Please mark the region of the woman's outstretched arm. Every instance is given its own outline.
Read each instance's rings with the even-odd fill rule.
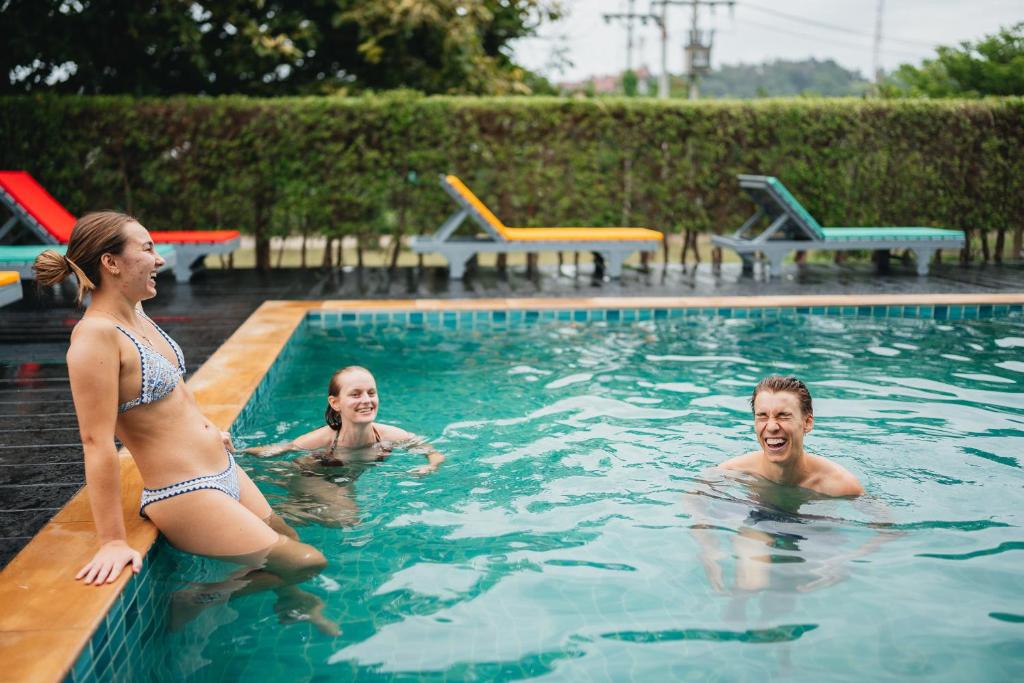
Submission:
[[[313,450],[330,447],[336,433],[327,425],[302,435],[289,442],[244,448],[244,452],[261,457],[269,457],[286,452],[300,450]]]

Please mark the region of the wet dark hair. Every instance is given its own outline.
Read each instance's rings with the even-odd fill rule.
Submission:
[[[795,394],[798,398],[801,411],[804,416],[809,416],[813,415],[812,397],[805,383],[794,376],[771,375],[760,380],[756,386],[750,399],[751,410],[755,409],[754,404],[759,393],[763,391],[774,393],[787,392]]]
[[[361,366],[347,366],[336,371],[332,376],[328,386],[329,395],[337,397],[341,389],[341,377],[348,372],[355,371],[363,371],[372,376],[369,370]],[[342,425],[342,421],[340,413],[331,407],[329,401],[325,411],[325,422],[333,431],[340,431]]]

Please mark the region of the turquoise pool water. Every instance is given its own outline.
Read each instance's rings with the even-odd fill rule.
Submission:
[[[1024,472],[1024,325],[1019,315],[972,321],[910,320],[801,315],[775,321],[714,317],[620,322],[550,321],[475,329],[415,329],[393,324],[342,325],[317,320],[305,323],[235,428],[240,445],[286,440],[320,424],[328,377],[334,368],[358,362],[375,372],[381,392],[380,420],[421,434],[448,457],[440,471],[426,477],[408,473],[423,457],[401,452],[362,472],[338,471],[324,480],[340,492],[325,502],[296,487],[290,457],[239,459],[275,505],[289,516],[304,540],[324,550],[331,563],[322,576],[302,587],[325,602],[324,614],[342,626],[341,636],[325,636],[306,622],[281,623],[272,594],[252,595],[210,608],[179,631],[160,629],[145,654],[154,677],[202,681],[477,680],[669,681],[859,680],[1002,681],[1024,677]],[[811,385],[817,422],[806,443],[810,451],[833,457],[861,478],[869,493],[858,503],[800,497],[707,471],[715,463],[755,447],[747,398],[757,379],[772,372],[795,373]],[[217,580],[225,568],[164,548],[152,564],[162,597],[189,581]]]

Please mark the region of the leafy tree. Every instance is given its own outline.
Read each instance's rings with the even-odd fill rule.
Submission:
[[[984,37],[976,43],[962,42],[959,47],[939,46],[936,58],[924,60],[920,67],[907,64],[900,66],[885,82],[882,93],[887,96],[966,97],[1024,95],[1024,21],[1011,27],[1001,29],[998,33]]]
[[[534,32],[541,22],[560,16],[560,0],[481,0],[469,3],[459,0],[227,0],[0,0],[0,19],[6,30],[0,66],[9,76],[7,83],[0,79],[0,92],[50,91],[92,94],[166,95],[186,93],[272,95],[406,88],[432,93],[501,94],[530,93],[533,77],[510,60],[509,43]]]

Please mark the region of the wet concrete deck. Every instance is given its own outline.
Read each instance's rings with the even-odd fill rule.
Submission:
[[[270,299],[334,299],[676,296],[710,296],[808,294],[983,293],[1024,292],[1024,264],[967,267],[943,266],[922,278],[899,266],[881,276],[868,264],[842,265],[813,264],[800,267],[788,266],[783,277],[769,281],[741,276],[738,266],[725,265],[719,275],[709,269],[654,268],[648,274],[628,270],[620,283],[594,279],[589,273],[548,270],[530,274],[519,268],[502,273],[487,269],[461,282],[448,282],[444,270],[404,268],[390,274],[385,270],[350,271],[280,270],[264,274],[249,270],[206,272],[184,286],[162,275],[157,298],[145,305],[148,313],[182,345],[190,372],[198,368],[263,301]],[[84,474],[78,432],[70,396],[64,358],[71,329],[81,314],[68,296],[53,292],[36,293],[29,283],[24,301],[0,310],[0,567],[4,566],[83,484]]]

